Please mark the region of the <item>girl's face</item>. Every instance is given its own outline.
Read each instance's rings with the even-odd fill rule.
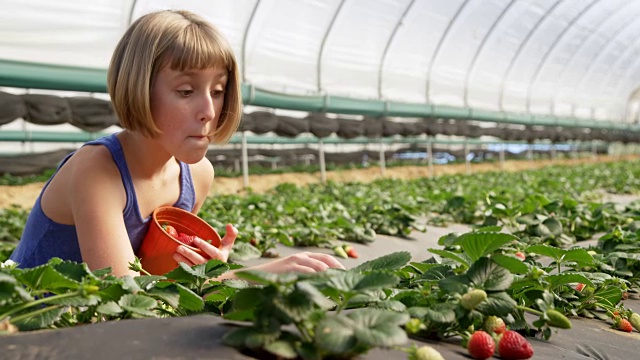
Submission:
[[[179,160],[191,164],[200,161],[205,155],[217,125],[224,102],[224,94],[228,77],[227,71],[219,68],[215,68],[204,70],[175,71],[166,66],[158,72],[150,92],[151,111],[155,124],[162,132],[156,139],[167,151]]]

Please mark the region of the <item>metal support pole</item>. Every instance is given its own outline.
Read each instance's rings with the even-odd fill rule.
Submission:
[[[591,154],[592,160],[597,160],[597,146],[596,142],[592,140],[591,143]]]
[[[380,165],[381,175],[384,176],[385,176],[386,169],[384,144],[383,141],[383,137],[381,137],[380,140],[379,148],[380,160]]]
[[[503,143],[500,150],[499,155],[500,170],[505,170],[505,156],[506,144]]]
[[[471,168],[469,154],[469,148],[468,139],[465,138],[464,143],[464,149],[465,163],[466,173],[467,175],[471,174]]]
[[[527,155],[526,156],[530,163],[534,162],[533,161],[533,144],[529,144],[527,151]]]
[[[246,131],[244,131],[243,130],[241,139],[242,149],[241,147],[242,155],[242,161],[243,183],[243,188],[246,189],[249,187],[249,178],[248,161],[248,157],[247,140]]]
[[[427,138],[427,147],[428,165],[429,173],[430,177],[434,177],[433,155],[433,139],[430,135]]]
[[[326,167],[324,151],[324,147],[323,140],[319,138],[318,143],[319,147],[318,149],[319,157],[319,161],[321,176],[321,182],[322,184],[326,184],[327,179],[326,178]]]
[[[555,144],[551,144],[550,153],[552,163],[553,162],[555,162],[556,158],[556,146]]]

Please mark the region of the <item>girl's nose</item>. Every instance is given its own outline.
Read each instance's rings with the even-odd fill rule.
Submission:
[[[200,111],[199,118],[201,122],[206,122],[214,120],[215,116],[215,111],[214,104],[213,100],[211,96],[205,96],[202,102]]]

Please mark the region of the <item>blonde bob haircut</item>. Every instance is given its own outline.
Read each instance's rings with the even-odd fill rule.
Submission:
[[[156,126],[151,113],[150,92],[157,74],[162,67],[169,66],[173,71],[200,70],[215,68],[226,69],[229,73],[224,95],[224,104],[213,137],[213,143],[226,143],[237,129],[241,116],[241,95],[237,64],[232,50],[228,42],[214,26],[202,17],[190,12],[165,10],[146,14],[135,21],[127,30],[117,45],[112,57],[107,76],[107,85],[113,106],[123,128],[141,133],[148,137],[154,138],[162,132]]]

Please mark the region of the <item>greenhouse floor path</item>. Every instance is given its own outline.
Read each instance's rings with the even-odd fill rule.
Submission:
[[[127,320],[80,326],[72,328],[21,333],[7,336],[0,336],[0,360],[35,359],[89,359],[93,360],[114,359],[247,359],[254,358],[222,345],[221,336],[236,324],[208,314],[187,317],[160,319]],[[580,359],[623,360],[640,358],[640,332],[625,333],[611,329],[610,324],[606,322],[581,318],[572,318],[573,329],[555,331],[549,341],[530,339],[534,349],[534,359]],[[357,259],[340,259],[347,269],[366,261],[396,251],[410,251],[413,261],[421,261],[430,258],[427,248],[438,248],[437,240],[442,236],[452,232],[464,233],[470,230],[470,226],[455,224],[445,228],[428,226],[425,233],[415,232],[407,239],[379,235],[374,242],[367,244],[353,244],[361,256]],[[445,341],[427,343],[437,349],[448,360],[471,359],[459,343],[460,339],[453,338]],[[373,360],[406,359],[407,355],[399,350],[375,349],[358,358]],[[283,256],[303,251],[314,251],[332,253],[330,249],[312,248],[291,248],[280,246],[276,250]],[[611,196],[611,200],[624,204],[637,199],[629,196]],[[640,312],[640,300],[625,300],[625,306]],[[263,258],[242,262],[249,266],[272,260]],[[409,341],[419,346],[426,342],[413,340]],[[579,243],[586,245],[595,241]]]

